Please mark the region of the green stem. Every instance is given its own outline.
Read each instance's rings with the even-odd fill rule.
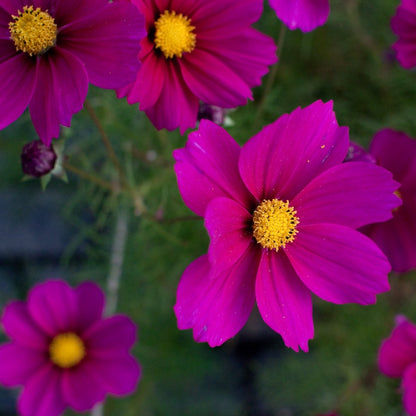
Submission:
[[[265,86],[264,91],[259,103],[257,114],[256,113],[255,125],[256,127],[262,116],[267,99],[268,96],[273,86],[276,77],[279,64],[284,41],[287,28],[284,24],[281,24],[278,40],[277,51],[277,62],[272,66],[267,79]]]

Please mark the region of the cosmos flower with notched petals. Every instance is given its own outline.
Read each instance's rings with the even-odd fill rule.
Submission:
[[[49,280],[32,288],[29,293],[27,301],[15,301],[6,306],[1,321],[7,336],[11,339],[8,343],[0,345],[0,383],[8,387],[23,386],[23,390],[18,400],[18,411],[23,416],[59,416],[68,406],[80,413],[90,409],[97,403],[103,401],[107,394],[124,395],[131,393],[135,390],[140,374],[140,367],[129,351],[136,339],[136,325],[127,317],[119,314],[103,319],[104,295],[98,286],[91,282],[84,282],[73,290],[66,282],[59,280]]]
[[[0,77],[3,81],[0,91],[0,130],[16,120],[28,106],[36,132],[47,147],[52,139],[59,137],[59,125],[69,126],[73,114],[81,110],[86,97],[89,83],[102,88],[113,89],[121,87],[133,81],[140,64],[137,58],[140,40],[145,34],[143,17],[134,6],[125,1],[87,0],[0,0]]]
[[[246,322],[255,302],[265,322],[283,337],[285,344],[295,350],[308,350],[308,340],[313,337],[312,292],[328,302],[370,304],[375,302],[377,294],[389,290],[387,276],[390,266],[385,256],[372,240],[355,230],[363,225],[391,218],[391,212],[401,201],[394,193],[399,185],[385,168],[365,162],[342,163],[348,151],[349,144],[348,129],[337,125],[332,103],[318,101],[303,109],[299,108],[282,116],[240,147],[224,129],[206,120],[201,121],[199,130],[191,133],[185,148],[174,151],[175,167],[180,192],[187,206],[203,219],[210,238],[209,253],[197,259],[185,270],[178,287],[175,309],[179,329],[192,328],[195,340],[208,342],[210,346],[220,345],[239,331]]]
[[[261,77],[268,72],[268,66],[276,62],[276,48],[272,39],[250,27],[262,16],[263,0],[130,0],[144,14],[148,36],[143,39],[140,55],[142,66],[137,75],[136,81],[124,88],[118,90],[118,97],[127,96],[127,101],[131,104],[140,102],[139,108],[145,112],[157,129],[173,130],[179,127],[182,134],[188,128],[195,128],[200,101],[223,108],[232,108],[246,104],[247,99],[253,99],[251,88],[261,84]]]

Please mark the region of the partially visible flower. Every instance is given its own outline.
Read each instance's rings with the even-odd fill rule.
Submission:
[[[130,0],[144,14],[148,36],[143,40],[140,55],[142,66],[137,75],[136,81],[124,88],[118,90],[118,97],[127,96],[127,101],[131,104],[140,102],[139,108],[145,112],[157,129],[173,130],[179,127],[182,134],[186,129],[195,127],[200,101],[223,108],[232,108],[246,104],[247,99],[253,99],[251,88],[261,83],[261,77],[268,72],[268,66],[276,62],[276,48],[272,39],[250,27],[262,16],[263,0],[170,0],[169,2],[157,0]]]
[[[329,0],[269,0],[271,6],[275,11],[279,19],[292,30],[297,29],[307,32],[314,30],[315,28],[324,24],[328,18],[330,10]]]
[[[364,148],[356,143],[352,142],[350,142],[347,155],[345,159],[346,162],[351,161],[360,161],[365,162],[376,163],[376,161],[374,157]]]
[[[397,53],[396,57],[400,64],[406,69],[410,69],[416,66],[416,41],[415,37],[416,29],[416,0],[402,0],[396,11],[395,15],[391,21],[391,26],[394,33],[398,36],[398,40],[393,44],[393,48]]]
[[[390,377],[402,379],[403,401],[404,407],[410,416],[416,416],[416,325],[411,322],[404,316],[398,316],[396,319],[396,325],[389,337],[382,342],[378,355],[378,366],[381,372]]]
[[[36,140],[26,144],[22,149],[21,158],[22,171],[27,175],[36,177],[40,177],[50,172],[54,169],[57,158],[57,156],[52,145],[48,147],[40,140]]]
[[[201,102],[199,108],[197,118],[198,122],[199,121],[203,119],[209,120],[219,125],[223,125],[225,120],[226,110],[220,107],[212,105],[209,105],[205,103]]]
[[[0,60],[0,76],[3,81],[0,91],[0,130],[16,120],[28,106],[36,132],[48,147],[53,138],[59,137],[60,125],[69,126],[73,114],[81,110],[86,97],[89,83],[99,87],[113,89],[121,87],[133,81],[140,64],[137,58],[140,40],[145,34],[143,17],[134,6],[125,1],[116,1],[110,3],[106,0],[73,0],[69,1],[51,0],[0,0],[0,29],[1,37]]]
[[[6,306],[1,320],[6,334],[11,339],[8,343],[0,345],[0,383],[9,387],[20,385],[24,387],[18,401],[18,411],[23,416],[58,416],[68,407],[80,412],[91,409],[95,404],[104,400],[108,393],[118,396],[131,393],[135,390],[140,374],[140,368],[137,362],[129,352],[136,338],[136,326],[128,317],[120,315],[103,318],[104,294],[98,286],[91,282],[86,282],[73,289],[65,282],[60,280],[49,280],[33,287],[29,293],[27,301],[15,301]]]
[[[388,257],[394,271],[403,272],[416,268],[416,147],[416,141],[402,132],[384,128],[375,135],[370,145],[369,154],[376,163],[392,172],[394,179],[401,184],[400,188],[396,191],[396,195],[402,200],[402,204],[393,210],[393,217],[389,220],[381,223],[371,224],[362,231],[373,239]]]
[[[308,351],[308,340],[313,337],[312,292],[328,302],[370,304],[376,301],[375,295],[389,289],[387,278],[390,266],[385,256],[373,241],[355,229],[366,224],[391,218],[391,211],[401,202],[393,193],[399,185],[385,169],[370,163],[342,163],[347,153],[349,144],[348,129],[337,125],[332,103],[318,101],[303,109],[298,108],[289,114],[285,114],[252,138],[241,148],[225,130],[211,122],[202,119],[198,130],[190,134],[186,147],[174,151],[175,167],[180,192],[187,206],[199,216],[203,216],[210,239],[209,253],[198,258],[185,270],[178,287],[175,311],[180,329],[192,328],[195,340],[208,342],[210,346],[220,345],[239,331],[246,322],[255,302],[264,320],[272,329],[281,334],[286,345],[294,349]]]

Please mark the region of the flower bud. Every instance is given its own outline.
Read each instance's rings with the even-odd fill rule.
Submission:
[[[209,105],[205,103],[201,102],[199,108],[197,118],[199,122],[202,119],[206,119],[211,121],[219,125],[223,125],[225,120],[226,113],[225,109],[222,108],[214,105]]]
[[[57,158],[57,156],[52,146],[48,147],[40,140],[35,140],[25,145],[22,150],[21,157],[22,170],[27,175],[38,177],[45,175],[54,169]]]

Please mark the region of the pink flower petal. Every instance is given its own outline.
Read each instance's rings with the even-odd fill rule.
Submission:
[[[16,15],[18,10],[23,10],[24,5],[27,5],[27,2],[23,0],[0,0],[0,7],[9,13],[9,15]]]
[[[217,271],[227,269],[237,262],[239,258],[243,255],[251,244],[253,240],[251,228],[252,216],[246,209],[232,199],[219,197],[212,200],[208,205],[205,215],[205,226],[210,237],[209,258],[212,265]]]
[[[44,352],[21,346],[20,344],[14,343],[8,343],[0,345],[0,383],[8,387],[16,386],[25,384],[32,375],[43,365],[47,362]]]
[[[70,3],[66,0],[54,0],[54,8],[53,13],[55,20],[60,28],[68,23],[73,22],[84,19],[87,16],[101,12],[99,11],[108,4],[108,0],[72,0]]]
[[[89,410],[97,403],[103,401],[106,395],[106,389],[101,381],[101,377],[95,366],[91,363],[87,362],[88,363],[82,363],[68,371],[62,371],[62,392],[65,402],[72,408],[78,412],[81,412]]]
[[[140,40],[145,36],[144,23],[144,18],[135,6],[125,1],[117,1],[100,8],[98,13],[92,14],[81,20],[71,22],[60,30],[59,46],[65,48],[75,55],[84,63],[91,83],[101,88],[117,88],[133,82],[140,65],[138,58]]]
[[[402,200],[392,193],[401,185],[392,180],[392,174],[385,169],[371,163],[359,162],[341,164],[333,167],[322,173],[314,179],[291,201],[291,205],[295,207],[299,218],[302,225],[313,223],[335,223],[357,228],[367,224],[387,220],[392,217],[392,211]]]
[[[95,359],[90,362],[93,369],[108,393],[118,396],[126,395],[134,392],[141,376],[141,369],[135,358],[128,354],[120,354],[109,359]]]
[[[200,6],[187,13],[184,11],[192,20],[193,25],[196,26],[197,36],[202,39],[217,39],[231,37],[237,35],[248,26],[256,22],[261,16],[263,9],[263,5],[261,1],[255,0],[240,0],[236,3],[235,0],[223,0],[220,2],[206,1],[200,2]],[[194,5],[186,1],[182,1],[183,5],[189,4]]]
[[[312,314],[312,303],[310,291],[306,287],[299,279],[287,258],[283,253],[267,250],[263,250],[261,260],[256,279],[256,298],[260,313],[265,322],[275,331],[279,333],[282,337],[286,346],[299,352],[299,347],[306,352],[308,351],[308,340],[313,338],[314,332]]]
[[[172,153],[176,161],[175,170],[181,195],[186,205],[198,215],[203,216],[208,203],[215,197],[230,197],[245,205],[249,204],[251,198],[240,178],[238,171],[238,159],[240,152],[240,147],[224,129],[213,123],[206,120],[202,120],[198,131],[191,133],[185,148],[176,150]]]
[[[220,39],[215,42],[215,47],[211,44],[210,53],[234,71],[247,85],[252,86],[260,85],[262,76],[268,72],[268,66],[273,64],[277,61],[275,44],[272,39],[249,27],[248,29],[240,33],[238,37],[233,37],[225,39]],[[199,38],[199,46],[204,47],[204,41]],[[208,49],[208,41],[206,47]]]
[[[114,355],[119,355],[123,352],[125,353],[129,350],[136,340],[136,334],[137,330],[136,326],[132,320],[126,316],[122,315],[115,315],[108,318],[98,321],[88,328],[83,334],[83,338],[87,345],[91,357],[100,358],[110,357]]]
[[[35,86],[36,78],[36,66],[30,58],[24,54],[18,54],[0,63],[0,78],[8,81],[2,83],[2,92],[0,95],[0,129],[4,128],[19,118],[27,107],[32,97]],[[9,50],[8,46],[4,46],[3,40],[0,44],[3,45],[2,50],[5,48]]]
[[[207,342],[212,347],[220,345],[235,335],[243,326],[247,320],[254,304],[254,284],[259,258],[259,250],[248,250],[233,267],[217,274],[213,277],[211,273],[209,260],[207,255],[200,257],[188,266],[181,278],[177,292],[177,299],[174,309],[177,319],[179,329],[193,329],[194,339],[198,342]]]
[[[165,84],[164,73],[164,63],[159,62],[165,59],[153,53],[153,46],[147,38],[141,43],[151,50],[142,59],[142,65],[136,76],[136,80],[131,84],[117,91],[118,97],[127,96],[127,102],[130,104],[140,102],[140,109],[143,110],[154,105],[158,99]],[[153,79],[153,82],[148,82],[149,79]]]
[[[409,416],[416,416],[416,364],[415,362],[409,366],[405,371],[403,380],[402,387],[404,391],[403,399],[404,407]]]
[[[50,336],[54,336],[58,333],[72,331],[77,329],[78,322],[77,299],[74,291],[66,282],[59,280],[49,280],[33,287],[29,294],[27,303],[30,316],[36,323],[43,330]]]
[[[1,321],[5,331],[8,336],[18,343],[23,346],[40,350],[46,350],[48,345],[48,338],[44,332],[38,327],[29,314],[26,302],[20,301],[14,301],[7,305],[4,311]]]
[[[32,119],[34,126],[42,141],[49,147],[52,138],[58,138],[60,133],[59,124],[69,126],[73,114],[81,110],[88,90],[88,77],[83,64],[77,57],[62,49],[55,47],[53,54],[46,54],[38,59],[38,71],[36,88],[29,106]]]
[[[382,342],[381,346],[378,353],[378,366],[381,372],[390,377],[402,377],[407,368],[412,364],[416,362],[416,325],[415,325],[406,319],[400,322],[393,330],[390,336]]]
[[[271,7],[275,10],[278,17],[292,30],[299,28],[304,32],[308,32],[325,23],[328,17],[330,9],[329,6],[329,0],[270,0]]]
[[[415,218],[416,204],[412,204],[408,203],[401,206],[394,212],[391,220],[381,223],[368,226],[362,231],[367,235],[378,245],[388,258],[394,271],[402,273],[410,270],[416,268],[416,225]]]
[[[357,231],[341,225],[329,224],[315,224],[302,226],[298,225],[298,233],[294,241],[286,246],[285,251],[289,258],[293,267],[305,285],[318,296],[327,301],[340,304],[352,302],[362,304],[370,304],[375,302],[375,295],[388,290],[389,286],[387,276],[390,270],[390,266],[384,255],[375,243],[367,237]]]
[[[210,53],[205,51],[201,48],[197,48],[192,53],[185,55],[179,62],[182,74],[185,82],[189,88],[199,99],[208,104],[215,105],[225,108],[233,108],[237,106],[246,104],[248,98],[252,100],[252,93],[250,87],[241,79],[239,75]]]
[[[395,16],[391,19],[391,26],[394,33],[398,36],[398,40],[393,44],[393,48],[396,52],[397,58],[401,65],[406,69],[410,69],[416,65],[416,47],[414,35],[416,24],[416,11],[415,2],[412,0],[403,0],[397,9]]]
[[[416,163],[416,141],[414,140],[404,133],[389,129],[383,129],[376,134],[373,139],[370,146],[370,152],[375,158],[378,164],[392,172],[394,177],[397,181],[402,183],[408,173]]]
[[[101,319],[103,313],[105,300],[104,294],[98,285],[92,282],[84,282],[75,289],[77,300],[78,319],[79,323],[78,327],[81,331],[87,328],[95,322]]]
[[[349,143],[347,128],[339,127],[336,121],[332,101],[327,103],[317,101],[303,109],[298,108],[291,113],[283,115],[275,122],[265,127],[262,131],[252,138],[242,147],[239,164],[240,174],[246,186],[258,200],[269,199],[277,197],[290,200],[309,182],[316,176],[327,169],[342,162],[347,154]]]
[[[66,406],[61,391],[61,372],[56,369],[51,363],[42,367],[38,372],[34,373],[30,380],[25,386],[23,391],[19,398],[18,405],[19,413],[23,416],[59,416],[64,410]]]
[[[165,128],[169,130],[173,130],[179,127],[182,135],[189,128],[195,127],[196,119],[199,106],[199,100],[189,89],[182,78],[179,69],[176,65],[176,61],[172,62],[166,60],[163,66],[165,72],[163,76],[165,81],[165,86],[162,90],[160,95],[156,103],[149,107],[141,107],[157,129]]]

